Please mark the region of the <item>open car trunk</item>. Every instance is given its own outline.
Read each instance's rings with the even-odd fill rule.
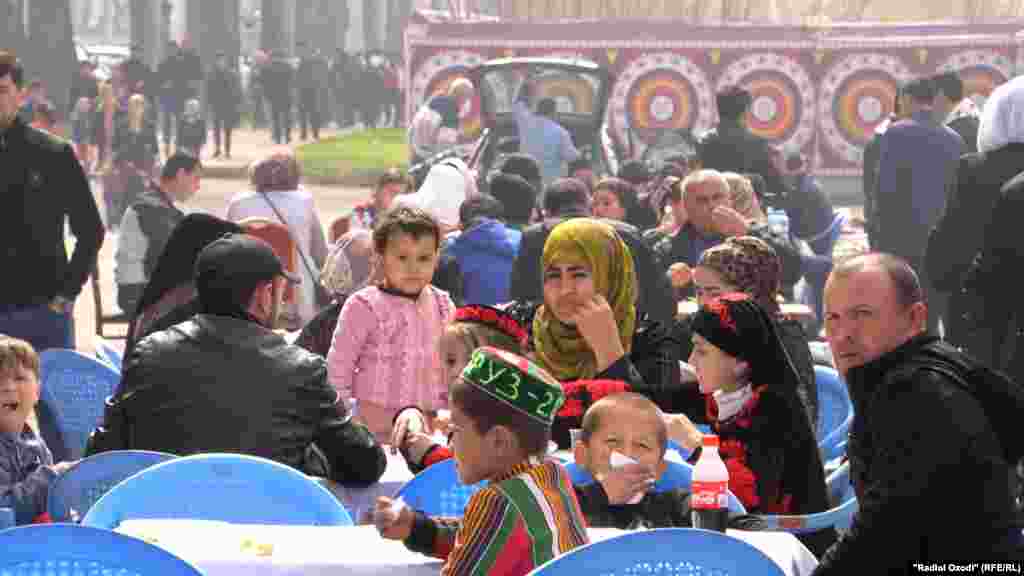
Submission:
[[[577,148],[588,158],[598,173],[608,166],[608,155],[600,136],[604,121],[611,81],[607,70],[590,61],[541,58],[508,58],[489,61],[473,70],[473,80],[479,95],[482,127],[489,130],[488,140],[484,145],[480,166],[483,174],[488,171],[498,155],[499,146],[519,138],[513,108],[525,81],[532,80],[534,84],[533,99],[529,103],[530,109],[535,111],[537,101],[543,98],[553,98],[557,105],[556,121],[569,131]]]

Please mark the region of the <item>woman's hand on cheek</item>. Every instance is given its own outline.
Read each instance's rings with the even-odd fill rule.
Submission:
[[[613,311],[605,298],[600,295],[596,295],[589,301],[584,303],[577,311],[575,320],[577,329],[594,353],[597,364],[596,368],[598,373],[602,372],[624,356],[625,352],[619,336],[619,329]]]

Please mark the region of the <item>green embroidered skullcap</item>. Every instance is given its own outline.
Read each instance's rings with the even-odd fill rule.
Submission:
[[[565,396],[559,381],[528,359],[494,347],[480,347],[475,350],[461,376],[464,381],[482,390],[495,399],[508,405],[550,428],[557,412],[564,402]]]

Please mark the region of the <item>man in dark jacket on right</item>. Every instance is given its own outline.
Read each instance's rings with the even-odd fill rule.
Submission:
[[[714,128],[700,137],[697,147],[697,151],[702,168],[716,170],[720,172],[753,173],[761,175],[765,182],[768,194],[777,195],[783,193],[784,185],[774,162],[769,143],[764,139],[752,133],[745,124],[745,116],[752,102],[752,96],[748,91],[737,86],[728,86],[716,95],[716,102],[720,123]]]
[[[973,361],[927,332],[927,309],[918,277],[906,261],[888,254],[872,253],[845,260],[835,266],[825,289],[826,333],[838,368],[847,382],[855,412],[847,450],[859,507],[849,530],[823,557],[813,576],[840,574],[922,574],[917,567],[950,562],[1004,562],[1020,559],[1021,528],[1015,524],[1014,500],[1015,482],[1005,448],[1018,440],[1009,437],[982,403],[982,396],[992,394],[965,380],[957,365],[974,366]]]
[[[108,406],[103,428],[94,433],[89,452],[131,449],[152,450],[181,455],[215,452],[248,454],[275,460],[310,475],[324,477],[345,485],[365,486],[378,480],[386,468],[385,454],[366,427],[353,421],[348,409],[328,381],[325,359],[288,343],[274,331],[286,282],[297,283],[299,278],[285,271],[271,247],[260,239],[243,234],[231,234],[212,242],[201,251],[195,264],[195,281],[201,312],[189,320],[141,339],[126,360],[120,388]]]

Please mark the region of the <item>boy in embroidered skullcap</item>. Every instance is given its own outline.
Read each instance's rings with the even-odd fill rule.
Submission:
[[[457,308],[452,322],[448,324],[438,344],[444,380],[446,387],[456,380],[468,363],[474,350],[481,347],[493,347],[515,354],[521,354],[527,337],[527,332],[512,315],[501,309],[484,305],[468,305]],[[435,412],[432,426],[428,424],[427,413],[415,405],[399,410],[393,421],[392,445],[397,446],[404,457],[410,470],[415,474],[436,463],[452,457],[450,449],[437,441],[437,434],[448,435],[447,424],[440,411]],[[424,433],[433,428],[433,434]]]
[[[584,519],[565,468],[553,460],[544,460],[554,416],[565,399],[559,382],[525,358],[494,348],[477,348],[461,375],[450,388],[453,433],[451,442],[460,481],[468,485],[487,479],[488,485],[470,497],[462,519],[431,517],[394,504],[387,498],[378,498],[374,521],[385,538],[403,540],[409,549],[446,559],[441,574],[451,576],[501,574],[511,576],[524,575],[545,562],[588,542]]]

